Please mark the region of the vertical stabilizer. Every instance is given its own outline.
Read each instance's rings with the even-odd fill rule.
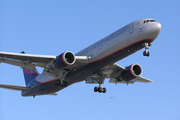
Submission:
[[[39,75],[38,71],[37,70],[33,70],[25,68],[23,68],[23,72],[26,84],[26,85],[37,76]]]

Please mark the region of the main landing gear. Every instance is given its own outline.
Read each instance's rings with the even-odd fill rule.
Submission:
[[[150,54],[150,52],[146,50],[150,48],[151,44],[152,43],[146,42],[144,44],[145,48],[145,52],[144,50],[143,55],[148,57]]]
[[[62,71],[59,78],[61,78],[55,82],[56,86],[67,87],[68,84],[67,81],[64,81],[65,78],[68,73],[72,71],[65,71],[64,69],[63,73]]]
[[[102,93],[106,93],[106,88],[98,87],[94,87],[94,92],[97,92],[98,91],[99,93],[104,92]]]
[[[94,87],[94,92],[105,93],[106,93],[107,89],[105,88],[106,87],[102,88],[102,85],[105,79],[103,76],[97,76],[93,79],[96,79],[99,84],[99,87]]]

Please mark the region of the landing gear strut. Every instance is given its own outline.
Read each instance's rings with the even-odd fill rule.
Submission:
[[[64,71],[60,73],[62,74],[58,75],[61,77],[59,77],[60,79],[56,81],[55,85],[56,83],[56,86],[67,87],[68,84],[67,81],[64,81],[65,78],[68,73],[72,71]]]
[[[101,76],[96,76],[95,78],[99,84],[99,87],[94,87],[94,92],[96,92],[103,93],[101,92],[106,93],[106,91],[107,91],[105,87],[103,89],[102,87],[103,81],[104,83],[105,78]]]
[[[145,52],[144,50],[143,55],[148,57],[150,54],[150,52],[146,50],[150,48],[151,44],[152,43],[146,42],[144,44],[145,48]]]

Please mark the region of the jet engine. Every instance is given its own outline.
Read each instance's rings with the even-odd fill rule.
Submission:
[[[61,70],[68,66],[73,65],[75,62],[76,61],[75,56],[72,52],[68,51],[66,52],[65,52],[61,54],[55,59],[53,64],[52,67],[52,68],[56,69]]]
[[[142,69],[140,65],[136,64],[133,64],[127,67],[122,71],[120,76],[120,80],[128,81],[132,80],[138,76],[140,76],[142,73]]]

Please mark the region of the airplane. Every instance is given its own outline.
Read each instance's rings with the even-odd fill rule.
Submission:
[[[119,83],[132,84],[135,82],[148,83],[153,81],[148,79],[141,76],[142,72],[142,67],[138,64],[133,64],[126,67],[122,67],[115,63],[118,61],[144,48],[145,48],[143,55],[148,57],[151,54],[148,50],[161,31],[161,24],[153,19],[149,18],[145,18],[134,21],[109,35],[86,48],[79,52],[75,54],[70,51],[66,51],[61,54],[57,56],[49,55],[42,55],[26,54],[24,51],[20,53],[0,52],[0,63],[4,63],[13,65],[21,67],[23,71],[25,80],[26,86],[7,85],[0,84],[0,88],[2,88],[20,91],[22,96],[27,96],[48,95],[57,95],[57,92],[75,83],[84,81],[88,84],[99,84],[99,86],[95,87],[93,92],[106,93],[107,89],[102,87],[102,85],[106,79],[110,79],[108,83]],[[39,67],[43,68],[43,72],[40,74],[35,67]]]

